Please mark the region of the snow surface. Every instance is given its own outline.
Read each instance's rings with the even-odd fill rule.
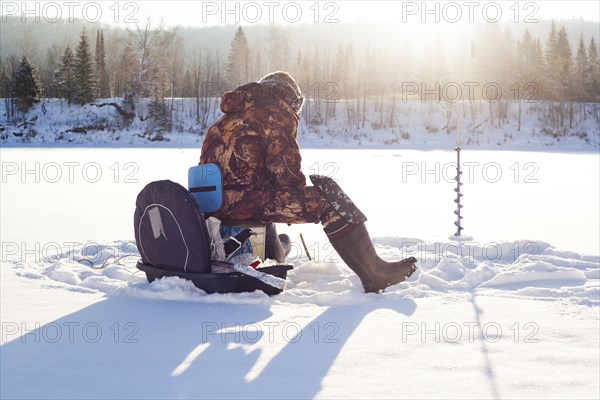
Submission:
[[[305,173],[319,172],[334,177],[369,218],[368,226],[380,256],[391,261],[413,254],[419,261],[419,269],[410,279],[379,294],[364,294],[357,277],[339,260],[318,225],[280,226],[295,241],[288,262],[296,267],[288,275],[288,288],[273,298],[260,293],[207,295],[186,281],[174,277],[149,283],[134,264],[138,257],[132,231],[135,196],[148,181],[168,178],[185,184],[187,168],[197,162],[199,149],[2,149],[1,227],[2,245],[0,304],[2,326],[0,398],[555,398],[598,398],[600,394],[600,278],[599,155],[590,153],[464,151],[463,161],[480,164],[464,174],[464,231],[474,239],[461,244],[447,239],[454,231],[454,197],[451,166],[455,156],[452,151],[378,150],[303,150]],[[310,262],[298,243],[299,232],[304,235],[314,260]]]

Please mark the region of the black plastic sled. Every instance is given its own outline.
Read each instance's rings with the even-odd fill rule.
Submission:
[[[190,280],[195,286],[209,294],[216,293],[233,293],[252,292],[259,289],[268,295],[275,295],[281,293],[282,290],[266,284],[255,278],[237,272],[225,273],[184,273],[167,270],[138,262],[136,267],[144,272],[149,282],[159,279],[163,277],[174,276]],[[287,278],[287,272],[294,267],[287,265],[277,265],[272,267],[257,268],[257,270],[283,279]]]
[[[145,273],[149,283],[162,277],[175,276],[193,281],[194,285],[208,293],[236,293],[260,290],[270,295],[278,294],[282,290],[271,286],[255,278],[238,272],[212,273],[210,241],[203,212],[193,195],[185,188],[177,183],[167,180],[151,182],[138,194],[134,219],[134,226],[136,242],[141,258],[136,267]],[[287,265],[277,265],[257,269],[260,271],[283,279],[287,278],[287,271],[294,267]]]

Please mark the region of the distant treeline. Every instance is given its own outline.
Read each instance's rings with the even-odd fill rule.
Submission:
[[[376,100],[390,108],[390,125],[394,117],[394,103],[414,99],[454,102],[463,100],[490,101],[490,119],[502,118],[511,102],[556,101],[557,126],[561,127],[573,120],[573,102],[600,102],[600,65],[597,40],[592,34],[586,41],[582,31],[574,41],[563,24],[552,21],[547,37],[538,37],[526,29],[516,38],[510,25],[482,24],[475,27],[472,38],[448,38],[440,31],[425,38],[414,37],[403,31],[360,47],[352,41],[334,43],[325,36],[300,48],[298,33],[310,29],[272,25],[265,29],[261,40],[248,41],[245,27],[219,31],[228,33],[226,48],[204,48],[191,44],[185,29],[157,26],[148,21],[129,30],[111,27],[106,40],[103,28],[93,24],[82,24],[76,40],[40,44],[29,25],[4,23],[3,32],[8,28],[12,37],[18,36],[19,54],[0,55],[0,97],[5,98],[8,118],[19,118],[39,98],[62,98],[69,104],[84,104],[96,101],[98,106],[114,106],[126,121],[135,118],[153,118],[168,129],[173,102],[166,99],[180,97],[196,99],[196,119],[204,125],[209,104],[224,91],[254,80],[273,70],[287,70],[297,79],[306,97],[317,99],[303,112],[307,122],[316,123],[340,111],[335,100],[346,100],[343,107],[349,122],[364,120],[365,100]],[[139,115],[135,108],[139,98],[152,98],[148,115]],[[332,31],[348,29],[347,25],[327,28]],[[375,37],[372,32],[365,31],[365,36]]]

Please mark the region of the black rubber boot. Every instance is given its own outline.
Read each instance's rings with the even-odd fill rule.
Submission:
[[[415,265],[417,259],[412,257],[396,262],[387,262],[381,259],[377,254],[370,239],[369,234],[364,224],[359,224],[349,226],[341,232],[334,235],[330,235],[329,239],[335,249],[347,265],[351,269],[358,275],[366,293],[378,292],[390,286],[401,282],[411,276],[417,269]]]

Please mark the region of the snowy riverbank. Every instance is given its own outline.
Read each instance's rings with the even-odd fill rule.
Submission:
[[[36,105],[26,116],[27,123],[6,121],[5,112],[0,117],[0,144],[11,147],[28,146],[145,147],[200,147],[207,127],[219,118],[218,99],[212,99],[203,114],[204,122],[197,122],[196,103],[194,99],[172,99],[173,110],[170,129],[159,128],[147,114],[145,101],[141,103],[138,116],[130,123],[125,124],[113,106],[98,107],[93,105],[69,106],[63,100],[50,100]],[[315,103],[308,102],[305,108],[312,111],[312,117],[301,116],[298,141],[303,148],[374,148],[451,149],[456,145],[457,133],[456,116],[446,111],[447,104],[432,101],[424,102],[414,100],[398,101],[393,106],[388,102],[383,105],[373,101],[367,101],[364,117],[359,118],[347,110],[354,110],[358,106],[342,101],[336,102],[335,115],[325,118],[325,104],[321,102],[321,116],[318,124],[314,123]],[[468,149],[550,150],[557,151],[598,151],[600,147],[600,107],[596,104],[574,104],[572,127],[556,128],[553,121],[556,117],[555,105],[545,102],[521,103],[521,121],[519,126],[519,103],[507,101],[507,118],[498,118],[498,105],[483,102],[454,104],[461,116],[461,146]],[[97,100],[98,104],[114,100]]]

